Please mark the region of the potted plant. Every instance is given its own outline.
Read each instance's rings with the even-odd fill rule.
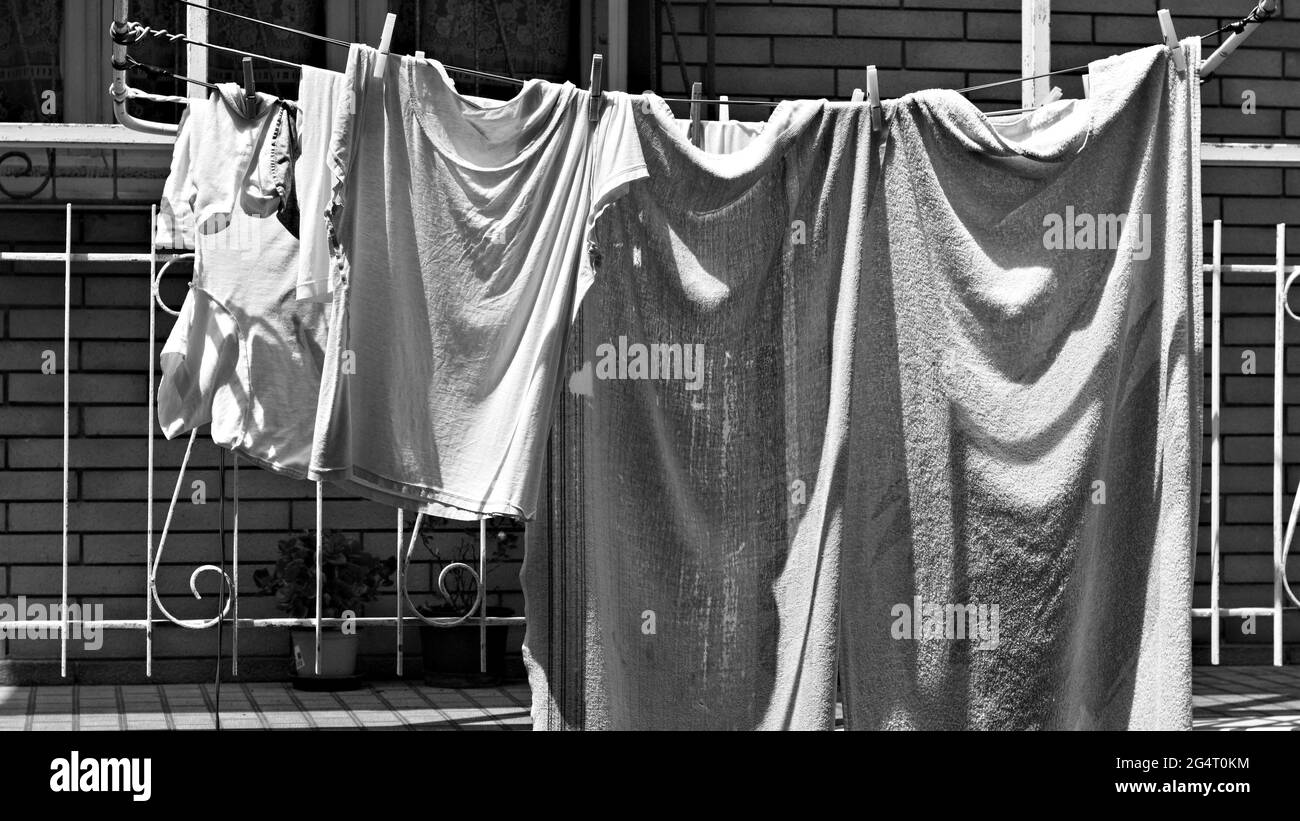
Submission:
[[[364,615],[364,604],[375,600],[381,587],[391,586],[396,566],[396,558],[381,560],[363,550],[357,539],[335,531],[324,531],[322,542],[322,618],[358,617]],[[278,609],[295,618],[315,617],[316,612],[316,539],[314,531],[304,530],[279,542],[279,557],[273,570],[259,569],[252,576],[261,594],[276,596]],[[315,628],[293,628],[290,634],[295,685],[324,688],[349,686],[359,679],[356,671],[359,640],[356,629],[322,628],[320,674],[315,673]]]
[[[482,674],[480,663],[480,631],[476,611],[472,616],[454,627],[420,626],[420,632],[425,682],[433,686],[457,688],[491,686],[504,679],[508,626],[491,625],[486,630],[487,672]],[[462,568],[453,568],[444,578],[446,596],[436,593],[436,598],[417,608],[422,615],[431,618],[454,619],[471,612],[478,597],[477,585],[473,576]],[[421,540],[432,561],[433,579],[437,577],[448,565],[462,563],[478,571],[479,529],[475,526],[460,533],[454,548],[442,555],[431,546],[432,534],[427,530],[422,531]],[[487,570],[509,557],[518,542],[518,532],[496,529],[495,538],[490,538],[485,562]],[[488,617],[505,617],[515,615],[512,608],[488,605],[485,612]]]

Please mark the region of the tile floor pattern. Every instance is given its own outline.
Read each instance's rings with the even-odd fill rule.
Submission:
[[[432,688],[416,682],[377,682],[357,691],[334,693],[302,692],[285,683],[223,683],[221,694],[221,722],[223,729],[313,729],[530,730],[529,691],[525,683],[493,688],[459,690]],[[0,730],[83,730],[214,729],[215,688],[212,683],[199,684],[72,686],[0,686]]]
[[[1193,678],[1194,730],[1300,730],[1300,665],[1279,667],[1260,666],[1240,667],[1195,667]]]
[[[222,726],[229,729],[274,729],[351,728],[437,730],[529,730],[529,690],[525,682],[494,688],[463,690],[432,688],[416,682],[375,682],[361,690],[339,693],[313,693],[294,690],[290,685],[275,683],[224,683],[221,692]],[[0,686],[0,730],[72,730],[209,729],[213,727],[214,686],[210,683],[174,685],[37,686]],[[1196,667],[1194,677],[1194,727],[1198,730],[1247,729],[1300,729],[1300,666],[1285,667]]]

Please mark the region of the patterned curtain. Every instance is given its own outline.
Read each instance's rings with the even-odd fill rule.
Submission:
[[[213,14],[208,18],[211,42],[297,63],[323,67],[327,64],[325,49],[332,47],[314,39],[222,15]],[[326,33],[325,0],[223,0],[222,8],[250,17],[304,31],[321,34]],[[300,74],[298,69],[254,60],[254,75],[258,90],[295,100]],[[214,82],[242,82],[242,57],[213,51],[210,55],[209,79]]]
[[[48,122],[61,120],[62,106],[56,104],[63,92],[60,68],[60,33],[63,15],[63,0],[0,0],[0,122]],[[55,105],[43,108],[45,100],[52,100]]]
[[[175,33],[184,33],[186,26],[185,7],[170,0],[131,0],[129,18],[153,29],[162,29]],[[183,74],[186,66],[185,49],[163,38],[147,38],[128,47],[131,57],[143,63]],[[185,85],[166,77],[155,78],[138,71],[130,71],[127,82],[134,88],[157,94],[184,96],[186,92]],[[133,115],[150,121],[177,122],[183,110],[181,106],[140,101],[128,103],[128,109]]]
[[[398,13],[399,27],[394,39],[394,49],[402,54],[424,49],[428,55],[447,64],[526,79],[532,77],[561,81],[572,77],[571,61],[575,51],[576,4],[570,0],[401,0],[388,3]],[[454,75],[464,90],[471,92],[494,88],[492,84]],[[402,26],[404,21],[413,21],[414,25]]]
[[[209,17],[208,42],[302,64],[325,65],[324,44],[315,40],[213,12]],[[249,17],[319,34],[326,33],[324,0],[223,0],[218,7]],[[186,29],[186,7],[169,0],[132,0],[131,18],[150,27],[181,33]],[[140,61],[182,74],[186,71],[185,49],[162,38],[149,38],[130,47],[131,55]],[[292,99],[296,97],[299,73],[296,69],[254,60],[254,74],[259,90]],[[213,82],[242,82],[242,57],[209,49],[209,80]],[[187,92],[184,84],[165,78],[151,78],[142,73],[132,72],[130,82],[136,88],[157,93],[183,96]],[[176,122],[181,112],[177,106],[136,101],[131,103],[132,113],[147,119]]]

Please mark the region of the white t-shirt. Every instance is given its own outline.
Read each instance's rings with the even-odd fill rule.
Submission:
[[[383,81],[372,78],[377,51],[354,44],[333,131],[334,208],[333,212],[334,298],[312,460],[313,478],[351,478],[377,500],[456,519],[496,514],[532,516],[566,333],[592,277],[588,232],[596,215],[646,172],[627,94],[607,92],[597,124],[588,119],[589,94],[571,85],[532,80],[509,102],[488,102],[457,94],[436,62],[391,56]]]
[[[207,100],[192,102],[180,130],[162,200],[155,242],[162,247],[193,247],[196,253],[192,286],[163,349],[157,411],[163,432],[169,439],[209,422],[214,443],[236,450],[263,467],[300,479],[307,474],[327,328],[326,306],[296,301],[294,293],[299,270],[299,240],[277,219],[276,209],[285,192],[272,166],[290,150],[285,141],[293,115],[275,99],[263,94],[251,107],[237,85],[226,84]]]

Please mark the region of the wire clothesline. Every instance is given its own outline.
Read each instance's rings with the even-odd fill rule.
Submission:
[[[139,42],[147,37],[164,38],[174,43],[180,43],[236,55],[244,57],[248,57],[291,68],[302,69],[303,65],[278,58],[266,56],[236,48],[195,40],[184,34],[170,32],[164,29],[158,29],[145,26],[139,22],[129,21],[120,35],[129,44]]]
[[[128,54],[123,65],[113,64],[114,68],[134,68],[155,79],[168,78],[205,87],[214,90],[219,90],[219,85],[210,82],[187,77],[157,66],[141,62]],[[189,103],[186,98],[157,95],[141,92],[135,96],[144,96],[154,100],[176,102],[182,104]]]
[[[231,47],[195,40],[185,35],[145,26],[133,21],[126,23],[125,35],[114,35],[125,37],[126,44],[137,43],[147,37],[164,38],[173,42],[255,59],[291,68],[303,69],[303,64],[259,54]],[[128,57],[129,67],[141,69],[153,76],[164,76],[181,81],[216,89],[215,84],[185,77],[162,67],[145,64]],[[473,76],[505,84],[523,86],[526,81],[520,79],[469,68],[443,64],[446,71]]]
[[[176,4],[197,8],[286,32],[295,34],[327,44],[349,49],[352,44],[340,39],[301,30],[280,24],[269,22],[227,10],[188,0],[172,0]],[[446,70],[512,85],[523,85],[525,81],[509,76],[473,69],[442,64]],[[221,47],[190,40],[185,41],[197,46],[221,49]],[[260,58],[295,67],[302,68],[301,64],[296,64],[270,58]],[[235,52],[245,56],[259,57],[245,52]]]
[[[224,46],[193,40],[184,35],[147,27],[137,22],[128,22],[122,35],[115,28],[113,38],[135,35],[133,39],[124,42],[137,42],[146,37],[164,37],[172,41],[260,60],[293,68],[303,68],[302,64]],[[351,47],[350,42],[255,18],[190,0],[172,0],[176,4],[197,8],[341,47]],[[956,89],[957,93],[963,94],[1055,76],[1086,73],[1090,66],[1083,65]],[[1245,16],[1201,36],[1204,40],[1229,31],[1239,35],[1250,24],[1262,23],[1274,15],[1265,2],[1260,2]],[[693,97],[664,97],[664,101],[702,105],[748,105],[775,107],[779,105],[779,101]],[[459,73],[505,84],[523,86],[525,81],[509,76],[441,63],[447,72]],[[216,84],[186,78],[162,68],[141,63],[128,56],[130,67],[142,69],[153,76],[165,75],[181,81],[216,89]]]
[[[345,48],[349,48],[351,44],[346,41],[310,32],[300,30],[287,26],[262,20],[227,10],[188,0],[173,0],[174,3],[199,9],[227,16],[316,40]]]
[[[954,90],[958,93],[966,93],[1052,76],[1084,72],[1088,70],[1090,66],[1085,65],[1051,71],[1036,75],[1020,77],[1013,79],[988,83]],[[687,98],[678,97],[663,97],[664,101],[703,104],[740,105],[757,105],[774,107],[780,105],[778,101],[762,100]]]
[[[1090,68],[1089,64],[1054,70],[1034,75],[1024,76],[957,89],[955,91],[963,94],[1055,76],[1086,73]],[[1206,39],[1226,32],[1241,33],[1249,23],[1262,23],[1271,17],[1273,12],[1266,9],[1264,3],[1260,3],[1244,17],[1229,23],[1211,32],[1201,35],[1201,39]],[[702,104],[739,104],[775,106],[780,104],[772,101],[689,98],[665,98],[669,101]]]

